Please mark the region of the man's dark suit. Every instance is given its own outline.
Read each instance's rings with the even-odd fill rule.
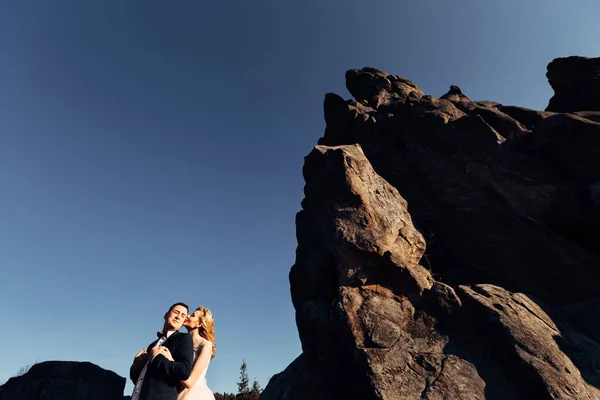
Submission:
[[[162,345],[168,348],[174,358],[174,362],[167,360],[162,354],[158,354],[149,364],[141,387],[140,400],[175,400],[178,393],[178,387],[179,381],[188,379],[191,372],[193,360],[193,344],[191,336],[185,333],[175,332],[169,336]],[[143,363],[140,367],[134,363],[130,369],[130,377],[134,384],[136,383],[143,367]],[[151,350],[158,340],[156,340],[149,345],[147,349],[148,357],[150,357]]]

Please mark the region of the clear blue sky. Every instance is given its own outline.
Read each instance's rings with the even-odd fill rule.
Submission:
[[[257,378],[263,386],[300,353],[287,275],[295,257],[295,216],[303,196],[302,163],[323,132],[322,100],[327,91],[349,97],[343,84],[346,69],[374,66],[413,80],[429,94],[440,96],[455,83],[471,98],[544,109],[552,93],[545,79],[546,64],[556,57],[572,55],[600,56],[600,4],[597,0],[411,1],[308,0],[293,2],[277,0],[232,1],[24,0],[5,2],[0,13],[0,300],[2,356],[0,360],[0,381],[6,380],[25,364],[52,359],[87,360],[126,376],[133,355],[150,341],[161,326],[163,311],[176,300],[209,307],[215,315],[218,348],[207,377],[213,391],[235,391],[241,359],[248,361],[250,378]]]

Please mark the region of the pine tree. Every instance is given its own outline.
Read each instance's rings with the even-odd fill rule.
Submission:
[[[236,397],[241,400],[245,400],[248,399],[250,391],[249,384],[249,380],[247,370],[247,363],[243,359],[240,369],[240,379],[237,383],[238,387],[238,393]]]
[[[225,392],[224,393],[220,393],[216,392],[214,394],[215,400],[236,400],[236,396],[234,394]]]
[[[262,390],[258,381],[255,379],[253,382],[249,395],[250,395],[250,400],[258,400],[262,392]]]

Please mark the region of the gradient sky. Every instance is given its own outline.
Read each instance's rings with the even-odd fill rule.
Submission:
[[[242,358],[248,362],[249,374],[264,386],[273,374],[281,371],[301,352],[289,293],[288,272],[294,261],[296,244],[294,220],[303,196],[302,162],[324,131],[322,103],[326,91],[348,97],[343,76],[347,69],[373,66],[415,81],[426,93],[439,97],[454,83],[473,99],[544,109],[552,92],[545,79],[546,64],[554,58],[571,55],[600,56],[599,0],[409,1],[306,0],[302,1],[262,0],[247,1],[21,0],[4,2],[0,16],[0,302],[2,356],[0,360],[0,383],[27,364],[48,360],[83,360],[92,362],[126,377],[133,355],[152,340],[169,305],[177,301],[210,307],[216,319],[217,351],[206,378],[213,391],[235,392]]]

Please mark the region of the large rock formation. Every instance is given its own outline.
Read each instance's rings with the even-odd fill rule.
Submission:
[[[94,364],[87,362],[55,361],[47,361],[33,365],[28,372],[21,376],[10,378],[0,389],[0,400],[122,400],[126,379],[111,371],[102,368]]]
[[[412,81],[371,68],[346,72],[346,85],[354,100],[347,101],[334,94],[327,94],[324,103],[326,130],[318,145],[304,160],[305,196],[296,220],[298,247],[290,275],[291,293],[303,352],[288,368],[271,379],[261,399],[600,399],[600,234],[600,135],[600,113],[583,109],[569,114],[537,111],[485,101],[472,101],[456,86],[439,99],[425,95]]]

